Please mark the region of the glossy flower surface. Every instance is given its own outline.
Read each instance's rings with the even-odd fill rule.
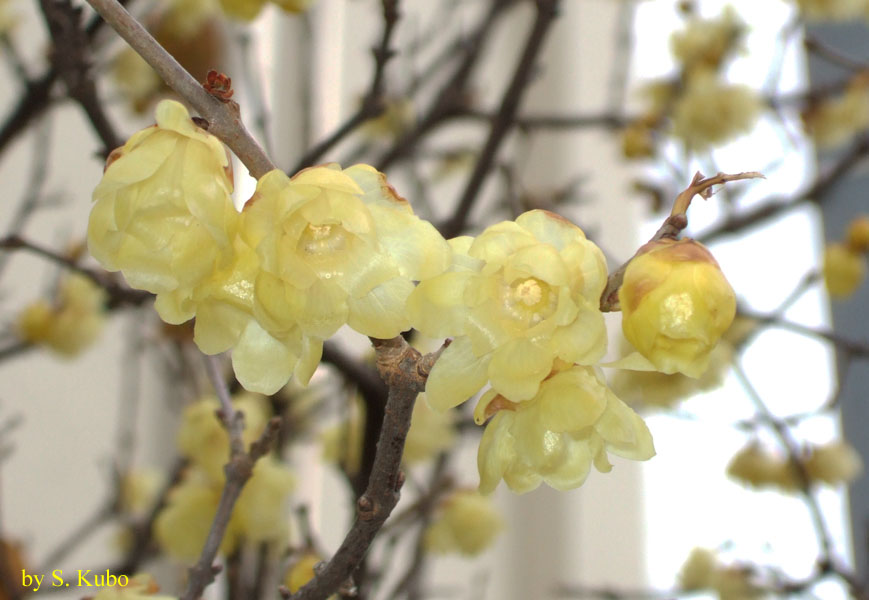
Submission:
[[[648,244],[645,251],[634,258],[627,267],[619,294],[619,300],[623,314],[622,325],[623,332],[628,341],[661,372],[669,374],[679,372],[692,377],[699,377],[707,368],[710,355],[721,336],[729,327],[735,316],[736,304],[734,293],[715,260],[705,247],[691,239],[684,239],[677,242],[666,240]]]
[[[388,339],[411,327],[404,306],[415,282],[442,272],[449,265],[450,248],[432,225],[415,217],[408,203],[396,194],[383,175],[367,165],[357,165],[344,170],[333,165],[306,169],[291,179],[276,169],[258,180],[257,191],[244,210],[243,235],[247,244],[256,251],[260,267],[255,281],[253,311],[263,330],[289,353],[315,357],[314,367],[322,350],[322,340],[334,334],[344,324],[367,336]],[[257,356],[259,368],[268,370],[275,381],[286,382],[292,365],[279,353],[262,352]]]
[[[502,478],[513,492],[522,493],[535,489],[542,481],[559,491],[579,487],[585,480],[593,463],[600,472],[608,472],[611,468],[607,452],[633,460],[647,460],[655,454],[650,432],[641,418],[610,391],[599,374],[591,367],[574,366],[555,373],[541,383],[538,394],[532,400],[514,403],[491,390],[482,397],[475,411],[475,420],[479,423],[494,414],[481,439],[478,454],[481,493],[491,493]]]
[[[463,237],[451,241],[455,254],[453,265],[449,271],[419,284],[408,300],[408,310],[413,326],[429,337],[453,337],[453,341],[440,356],[429,376],[426,389],[428,400],[434,408],[441,410],[458,405],[480,390],[488,381],[496,391],[516,402],[532,399],[537,393],[541,382],[550,372],[556,358],[568,363],[593,364],[606,352],[606,332],[598,301],[607,279],[604,257],[599,248],[587,239],[580,228],[550,212],[535,209],[520,216],[513,222],[504,222],[489,227],[475,239]]]
[[[175,101],[161,101],[156,110],[157,124],[136,133],[125,144],[110,155],[104,175],[93,194],[94,202],[88,228],[88,243],[91,254],[109,271],[121,271],[131,286],[157,294],[156,308],[165,321],[176,324],[189,320],[195,313],[194,290],[217,270],[232,262],[233,242],[240,218],[231,201],[232,181],[229,159],[221,142],[194,124],[185,108]]]

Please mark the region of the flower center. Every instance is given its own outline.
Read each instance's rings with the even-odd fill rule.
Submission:
[[[299,249],[310,255],[316,255],[331,254],[342,251],[345,247],[346,243],[346,232],[340,225],[328,224],[314,225],[316,224],[308,224],[299,240]]]
[[[523,304],[530,307],[540,302],[543,292],[538,282],[534,278],[529,278],[517,286],[514,291],[516,298]]]

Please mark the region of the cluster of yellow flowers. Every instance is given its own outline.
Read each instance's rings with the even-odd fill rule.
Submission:
[[[19,337],[24,341],[45,346],[61,356],[72,357],[77,355],[86,348],[98,337],[104,322],[104,305],[106,298],[104,291],[85,275],[73,273],[64,277],[58,284],[55,298],[51,301],[41,299],[25,307],[18,317],[16,325]]]
[[[723,144],[751,130],[761,111],[763,104],[757,93],[748,86],[725,83],[722,78],[723,67],[738,52],[746,28],[729,6],[716,19],[691,18],[682,31],[675,32],[671,38],[671,50],[679,65],[679,74],[672,79],[653,81],[646,86],[645,93],[649,105],[644,114],[625,128],[622,141],[624,155],[629,158],[640,158],[652,156],[655,150],[654,137],[668,118],[671,122],[673,135],[682,140],[690,150],[703,150]]]
[[[792,464],[788,458],[753,442],[742,449],[734,456],[727,468],[728,475],[746,485],[757,488],[773,488],[788,492],[801,488],[800,476],[796,465]],[[862,458],[848,442],[840,441],[822,445],[810,445],[804,449],[804,455],[799,457],[801,467],[809,484],[823,484],[834,486],[853,481],[863,470]]]
[[[183,479],[170,493],[166,507],[157,515],[154,526],[155,537],[167,554],[182,560],[194,560],[200,553],[218,506],[225,479],[223,468],[229,458],[229,440],[215,413],[219,406],[216,398],[205,398],[186,408],[178,435],[178,444],[182,454],[192,464]],[[291,472],[274,456],[265,456],[258,461],[235,506],[220,549],[227,554],[242,540],[253,543],[286,541],[289,527],[285,503],[294,486],[294,478]],[[243,393],[233,398],[233,407],[245,415],[244,443],[247,447],[262,434],[271,416],[271,411],[265,398],[254,394]]]
[[[831,243],[826,246],[823,258],[823,275],[826,288],[831,297],[840,299],[849,297],[859,288],[866,276],[866,256],[869,251],[869,215],[860,215],[851,221],[847,230],[845,241],[841,243]]]
[[[752,581],[752,570],[738,565],[726,565],[721,562],[713,551],[702,548],[694,548],[683,566],[679,575],[681,589],[687,592],[710,590],[714,591],[720,600],[750,600],[765,596],[761,588]]]
[[[535,210],[490,227],[477,236],[445,241],[431,224],[418,218],[379,172],[366,165],[313,167],[289,177],[277,169],[263,175],[241,214],[231,204],[232,181],[227,154],[218,140],[195,125],[182,105],[165,100],[157,106],[157,124],[138,133],[111,155],[103,180],[96,189],[89,229],[90,252],[109,270],[121,270],[130,285],[156,293],[156,310],[168,323],[181,323],[195,316],[194,341],[209,355],[231,349],[235,374],[246,389],[269,394],[279,390],[293,374],[305,385],[319,362],[324,341],[344,325],[373,338],[391,338],[412,327],[433,338],[453,338],[430,372],[426,389],[427,402],[439,412],[461,404],[489,385],[476,410],[478,424],[490,419],[477,459],[484,491],[492,491],[502,478],[516,491],[529,491],[544,481],[561,490],[581,485],[592,466],[609,471],[608,453],[643,461],[655,454],[650,435],[642,419],[612,393],[596,366],[606,352],[607,336],[599,301],[608,279],[604,256],[576,225],[547,211]],[[694,241],[669,241],[647,246],[628,267],[620,295],[625,335],[645,358],[627,367],[700,375],[712,349],[734,316],[734,295],[709,252]],[[181,446],[211,483],[218,480],[226,452],[199,454],[210,443],[182,432]],[[429,455],[450,436],[440,434],[419,440],[419,455]],[[191,477],[186,502],[212,502],[200,484]],[[214,423],[209,409],[199,408],[201,418]],[[256,432],[258,420],[250,416],[250,431]],[[415,451],[412,433],[406,459]]]

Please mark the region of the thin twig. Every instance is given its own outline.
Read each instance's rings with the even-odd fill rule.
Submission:
[[[208,131],[223,141],[236,155],[248,169],[253,177],[258,178],[275,168],[260,146],[248,132],[241,121],[238,105],[231,101],[224,102],[207,92],[145,29],[117,0],[88,0],[90,4],[117,32],[157,73],[170,87],[193,106],[208,123]]]
[[[497,115],[491,126],[489,134],[452,217],[439,228],[446,238],[454,237],[462,231],[469,216],[471,209],[496,158],[499,149],[508,132],[512,129],[520,105],[532,76],[540,52],[547,34],[558,13],[559,0],[537,0],[536,5],[537,10],[536,17],[510,82],[503,95]]]
[[[416,396],[424,388],[425,378],[419,373],[420,354],[408,345],[404,339],[399,336],[390,340],[372,340],[377,352],[378,369],[389,386],[389,394],[373,469],[365,493],[357,500],[357,518],[334,556],[320,569],[315,577],[295,594],[286,596],[295,600],[324,599],[346,584],[357,566],[361,563],[378,532],[398,501],[400,489],[404,479],[400,472],[401,460]]]
[[[400,17],[399,4],[398,0],[382,0],[383,31],[379,45],[371,50],[375,60],[374,74],[368,91],[357,111],[352,115],[330,135],[310,149],[302,156],[293,168],[294,173],[314,164],[329,150],[367,120],[379,116],[385,109],[383,99],[385,68],[390,59],[394,56],[395,52],[391,47],[393,33]]]

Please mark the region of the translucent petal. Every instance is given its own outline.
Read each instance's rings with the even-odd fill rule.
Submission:
[[[572,243],[562,250],[561,255],[570,273],[571,287],[591,303],[598,304],[600,297],[607,282],[607,271],[605,258],[601,250],[591,242]]]
[[[468,250],[469,255],[496,266],[501,265],[520,248],[530,245],[536,242],[531,234],[512,221],[505,221],[489,227],[476,237]]]
[[[458,337],[445,349],[438,359],[429,375],[426,386],[426,394],[430,405],[440,412],[458,405],[467,400],[479,391],[487,381],[487,371],[488,357],[477,358],[471,350],[471,343],[464,337]]]
[[[652,437],[643,419],[611,392],[608,392],[608,401],[607,408],[594,428],[606,443],[607,449],[616,455],[635,460],[646,460],[655,455]]]
[[[449,246],[433,225],[405,212],[371,205],[369,209],[376,223],[378,240],[386,253],[399,265],[402,275],[418,281],[431,278],[445,271],[452,261],[452,252]]]
[[[413,282],[403,277],[397,277],[378,286],[361,298],[348,298],[349,314],[347,324],[358,332],[371,337],[383,339],[389,339],[410,328],[410,323],[405,313],[404,308],[407,298],[414,289]]]
[[[319,365],[323,351],[323,340],[309,336],[303,336],[301,342],[301,349],[300,358],[295,369],[295,374],[298,382],[303,385],[307,385]]]
[[[286,286],[286,310],[295,317],[304,334],[326,339],[332,335],[343,325],[347,322],[348,314],[347,296],[345,291],[336,284],[327,280],[318,280],[307,289],[301,290],[291,286]]]
[[[603,316],[600,311],[585,308],[581,308],[575,320],[567,326],[558,328],[553,334],[550,342],[550,346],[555,354],[565,362],[589,365],[597,363],[607,351],[607,333]]]
[[[516,455],[512,437],[509,432],[509,427],[515,416],[502,411],[495,416],[485,429],[478,448],[477,464],[480,477],[480,493],[489,494],[494,491],[510,464],[516,460]]]
[[[299,356],[287,344],[273,337],[261,327],[255,320],[251,320],[241,335],[232,354],[233,369],[239,381],[245,389],[268,395],[273,394],[286,384],[292,374]]]
[[[543,474],[543,479],[548,485],[557,490],[564,491],[577,488],[584,483],[590,471],[592,462],[592,455],[587,442],[574,440],[567,444],[565,455],[566,459],[555,469]]]
[[[536,395],[542,380],[550,373],[554,356],[549,348],[538,343],[524,338],[512,340],[494,350],[488,368],[488,376],[493,388],[510,400],[516,402],[531,399]]]
[[[536,238],[541,241],[553,245],[557,250],[562,250],[569,244],[580,240],[585,241],[585,235],[581,229],[563,217],[551,212],[539,209],[526,212],[515,219],[516,223],[528,231]]]
[[[531,277],[544,281],[553,286],[560,286],[568,283],[568,272],[558,252],[551,246],[543,244],[535,244],[521,248],[508,258],[504,267],[504,279],[508,282]]]
[[[362,188],[349,176],[340,170],[335,164],[330,165],[310,167],[299,172],[292,177],[292,181],[297,184],[310,185],[354,195],[361,195],[363,192]]]
[[[466,311],[463,301],[464,289],[474,274],[466,272],[447,272],[419,284],[408,297],[406,307],[407,314],[414,328],[432,338],[445,337],[461,333],[466,319]]]
[[[211,355],[223,352],[232,347],[246,327],[248,322],[253,318],[251,314],[229,303],[217,301],[206,301],[199,304],[196,311],[196,320],[194,324],[194,340],[202,352]]]
[[[172,292],[165,292],[157,295],[154,307],[163,321],[170,324],[177,325],[192,319],[196,311],[196,303],[191,300],[190,295],[177,290]]]
[[[591,376],[576,367],[559,373],[543,382],[540,392],[535,401],[540,404],[540,418],[545,428],[558,432],[567,432],[578,431],[593,425],[600,418],[607,406],[606,388]]]

